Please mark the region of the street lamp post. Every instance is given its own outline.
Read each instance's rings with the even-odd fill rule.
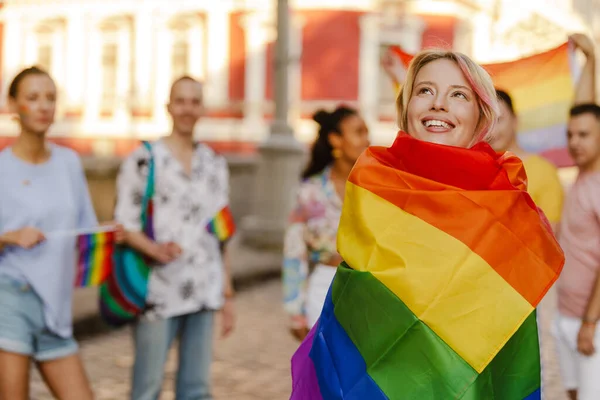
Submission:
[[[241,227],[242,239],[244,243],[257,247],[268,248],[276,248],[281,247],[289,213],[294,200],[304,153],[304,147],[295,139],[293,130],[288,121],[289,99],[289,84],[288,71],[290,63],[289,48],[290,41],[289,8],[288,0],[277,0],[277,36],[275,50],[275,114],[268,138],[259,146],[260,162],[257,172],[252,207],[253,213],[242,220]]]

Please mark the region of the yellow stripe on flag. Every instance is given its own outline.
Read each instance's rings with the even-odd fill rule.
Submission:
[[[403,210],[363,188],[348,182],[346,186],[346,195],[338,235],[338,249],[344,260],[353,268],[360,271],[369,271],[399,297],[414,314],[424,322],[478,372],[482,371],[532,311],[533,307],[484,260],[459,240]]]
[[[517,88],[512,88],[510,93],[514,101],[515,108],[518,115],[525,112],[554,103],[558,103],[572,100],[573,94],[573,82],[571,77],[567,75],[562,75],[534,85],[529,85]],[[565,113],[564,117],[566,121],[568,115]],[[568,112],[568,108],[563,111]]]
[[[565,124],[568,117],[568,111],[572,104],[572,100],[565,100],[565,101],[553,103],[533,109],[519,113],[518,117],[520,133],[525,133],[531,131],[552,127],[558,125]]]

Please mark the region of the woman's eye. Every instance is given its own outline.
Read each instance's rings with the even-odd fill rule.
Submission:
[[[432,93],[431,89],[427,88],[422,88],[419,90],[419,94],[430,94]]]
[[[467,98],[466,94],[465,94],[461,92],[455,92],[454,95],[455,97],[459,97],[462,98],[466,100]]]

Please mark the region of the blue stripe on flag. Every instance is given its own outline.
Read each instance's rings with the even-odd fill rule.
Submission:
[[[320,390],[324,400],[360,400],[367,399],[371,400],[388,399],[371,377],[367,374],[365,362],[360,353],[343,328],[335,317],[330,287],[325,303],[310,353],[310,356],[314,363]]]
[[[541,398],[541,392],[539,388],[538,389],[524,399],[525,400],[540,400]]]

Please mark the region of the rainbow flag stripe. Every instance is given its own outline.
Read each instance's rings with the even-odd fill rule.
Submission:
[[[327,297],[320,320],[292,358],[293,399],[540,399],[540,356],[535,308],[557,278],[564,262],[564,256],[545,219],[526,192],[524,171],[520,160],[511,155],[498,155],[485,143],[470,149],[455,148],[422,142],[401,133],[391,148],[371,147],[357,162],[349,178],[338,235],[338,249],[345,262],[340,265]]]
[[[212,234],[221,242],[225,242],[231,238],[235,234],[236,228],[232,214],[229,206],[226,206],[220,210],[206,226],[207,231]]]
[[[87,287],[99,285],[105,281],[114,267],[114,261],[113,257],[115,245],[114,231],[105,231],[79,235],[77,241],[78,255],[76,273],[75,287]]]
[[[574,99],[574,50],[568,42],[563,45],[545,52],[508,62],[482,65],[492,77],[497,88],[507,91],[512,97],[516,113],[519,117],[519,142],[525,150],[542,155],[554,162],[558,167],[574,165],[567,151],[566,134],[566,126],[568,119],[568,113]],[[394,45],[392,50],[407,68],[413,56]]]

